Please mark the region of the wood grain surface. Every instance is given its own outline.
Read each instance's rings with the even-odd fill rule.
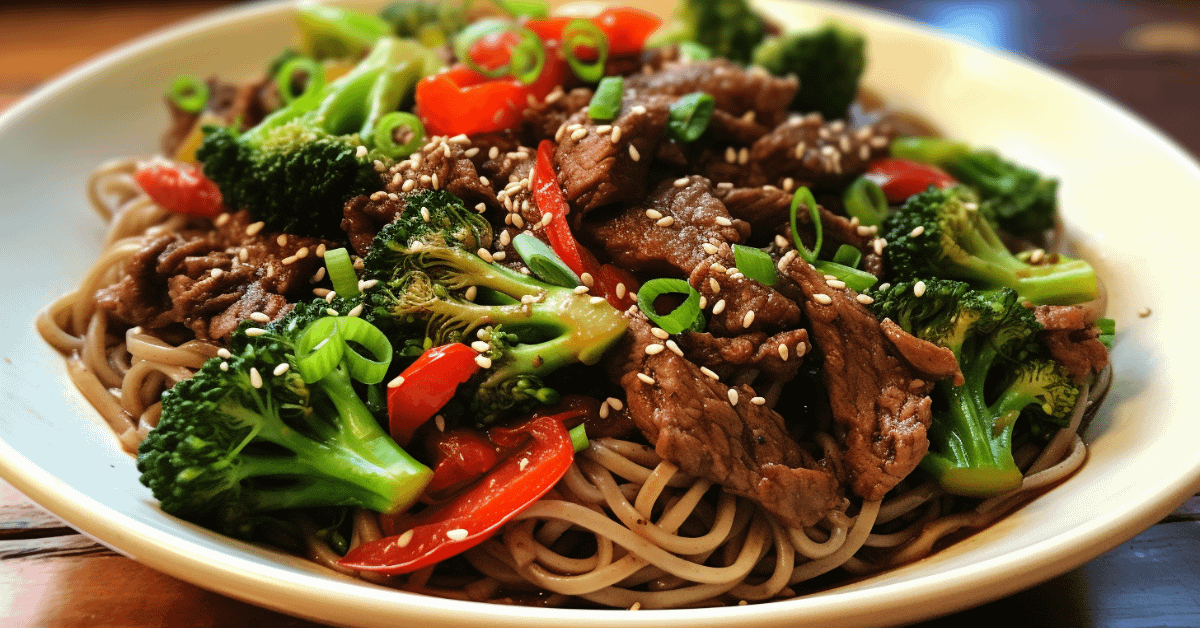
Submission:
[[[256,628],[263,626],[296,627],[317,625],[232,600],[156,572],[99,545],[59,521],[0,480],[0,625],[65,628],[139,627],[154,626]],[[1053,65],[1112,96],[1163,129],[1196,155],[1200,153],[1200,5],[1193,2],[1153,2],[1111,1],[1098,5],[1080,0],[1058,0],[1036,4],[1011,3],[1033,14],[1017,16],[1012,23],[1026,34],[1011,48]],[[927,627],[987,626],[1144,628],[1155,627],[1200,627],[1200,498],[1193,498],[1156,526],[1080,568],[1031,589],[968,611],[919,625]],[[179,3],[6,3],[0,6],[0,110],[60,71],[138,35],[228,3],[212,1]],[[877,1],[884,8],[936,23],[937,9],[955,4],[915,0]],[[1088,29],[1069,21],[1079,11],[1089,11]],[[988,6],[1008,3],[969,3]]]

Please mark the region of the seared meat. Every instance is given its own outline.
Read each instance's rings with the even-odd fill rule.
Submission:
[[[1043,305],[1034,308],[1035,316],[1045,329],[1038,333],[1047,346],[1053,358],[1063,364],[1071,373],[1074,380],[1077,384],[1083,383],[1091,373],[1098,373],[1107,366],[1109,358],[1107,348],[1099,341],[1100,329],[1093,324],[1086,321],[1084,308],[1076,306],[1055,306]]]
[[[787,116],[787,109],[799,85],[794,77],[777,78],[756,67],[746,70],[724,58],[687,63],[667,62],[659,70],[626,78],[625,87],[639,94],[661,94],[677,97],[696,92],[704,92],[713,96],[716,108],[734,117],[754,116],[748,119],[770,128],[780,124]]]
[[[625,388],[629,413],[659,455],[677,465],[683,472],[716,482],[729,491],[755,501],[789,526],[812,525],[830,512],[845,508],[840,485],[831,467],[801,448],[788,434],[781,416],[765,405],[754,403],[755,392],[744,384],[732,388],[703,374],[698,366],[668,350],[649,355],[645,347],[661,342],[650,333],[650,325],[640,313],[631,317],[629,331],[621,343],[611,351],[605,361],[611,377]]]
[[[880,322],[880,327],[900,358],[910,366],[914,372],[930,380],[952,378],[955,386],[964,384],[965,380],[953,352],[949,349],[916,337],[908,333],[890,319],[885,319]]]
[[[765,182],[783,186],[784,179],[791,178],[799,185],[821,190],[836,189],[863,173],[871,160],[887,155],[891,137],[889,129],[866,126],[853,130],[840,120],[825,122],[819,113],[813,113],[805,116],[794,116],[756,141],[750,150],[750,161],[758,167]]]
[[[696,364],[710,369],[726,382],[746,380],[747,372],[761,373],[773,381],[786,382],[795,377],[802,362],[810,347],[807,329],[792,329],[769,336],[763,332],[753,332],[731,337],[718,337],[706,332],[685,332],[679,335],[678,345],[688,360]]]
[[[690,285],[698,291],[706,302],[711,312],[707,329],[717,335],[734,336],[748,332],[767,331],[771,332],[794,328],[799,324],[801,313],[796,303],[770,287],[735,272],[714,260],[721,258],[719,253],[696,267],[688,279]]]

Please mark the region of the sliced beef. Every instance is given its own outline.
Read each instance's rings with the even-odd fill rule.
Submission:
[[[707,332],[685,332],[679,335],[678,345],[688,360],[711,370],[725,382],[739,382],[747,379],[748,372],[764,375],[772,381],[786,382],[795,377],[810,347],[807,329],[794,329],[780,332],[770,336],[763,332],[753,332],[731,337],[719,337]]]
[[[731,215],[750,224],[752,233],[758,235],[767,234],[788,220],[794,189],[782,189],[774,186],[736,187],[732,183],[725,182],[716,186],[715,194],[725,205]]]
[[[534,103],[523,111],[522,136],[528,145],[535,147],[540,140],[553,138],[558,130],[567,123],[568,119],[588,105],[593,95],[592,90],[580,87],[566,92],[560,89],[553,90],[543,101]]]
[[[953,352],[949,349],[911,335],[890,319],[885,319],[879,323],[885,336],[895,350],[896,354],[908,364],[914,372],[926,379],[935,380],[951,378],[956,386],[964,384],[965,380]]]
[[[753,111],[754,121],[771,129],[787,118],[787,109],[798,87],[798,81],[793,77],[775,77],[760,68],[745,69],[725,59],[713,59],[687,63],[667,62],[658,71],[630,76],[625,82],[626,89],[641,94],[661,94],[677,97],[696,92],[709,93],[714,99],[715,108],[739,119]]]
[[[931,418],[930,382],[916,376],[907,364],[891,353],[891,347],[877,321],[850,292],[829,287],[821,274],[804,261],[794,258],[785,268],[785,273],[806,297],[804,305],[810,322],[813,341],[823,356],[822,377],[827,390],[833,416],[846,450],[844,464],[854,493],[864,499],[877,500],[917,467],[928,448],[927,431]]]
[[[735,336],[748,332],[771,332],[794,328],[800,323],[801,311],[797,304],[774,289],[739,273],[714,260],[719,258],[719,253],[695,267],[688,280],[690,285],[698,291],[705,300],[710,312],[708,329],[716,335]]]
[[[705,132],[704,141],[720,145],[749,146],[768,133],[770,129],[758,122],[753,110],[742,116],[735,116],[724,110],[715,109]]]
[[[656,275],[687,276],[711,254],[704,249],[743,241],[750,233],[749,225],[742,221],[731,219],[723,204],[713,195],[710,183],[702,177],[694,176],[661,182],[641,201],[610,210],[598,210],[580,224],[584,237],[607,254],[608,258],[620,267],[636,272],[649,272]]]
[[[127,262],[127,275],[119,282],[97,292],[97,304],[119,321],[152,329],[181,324],[191,329],[200,340],[213,340],[225,337],[254,312],[260,312],[274,319],[287,312],[289,303],[311,295],[315,274],[322,264],[321,252],[333,243],[314,238],[259,232],[260,224],[251,224],[249,214],[243,210],[220,220],[216,230],[200,229],[164,234],[149,240]]]
[[[452,138],[435,138],[408,158],[392,166],[386,174],[388,181],[385,188],[388,193],[400,194],[422,189],[445,190],[461,199],[469,209],[481,203],[490,208],[499,208],[499,203],[489,181],[482,179],[471,158],[477,158],[483,151],[463,135]]]
[[[1080,385],[1093,373],[1098,373],[1107,366],[1109,359],[1107,347],[1099,340],[1100,331],[1098,327],[1088,322],[1083,308],[1076,306],[1058,306],[1044,305],[1034,307],[1034,313],[1038,321],[1045,329],[1038,333],[1048,348],[1052,356],[1070,371],[1075,382]]]
[[[645,348],[661,341],[652,335],[646,318],[639,314],[631,317],[629,332],[605,359],[611,377],[625,388],[628,410],[638,426],[659,455],[677,465],[683,472],[713,481],[733,493],[751,499],[789,526],[813,525],[830,512],[845,508],[840,485],[834,472],[824,460],[817,460],[789,436],[781,416],[769,407],[751,402],[755,394],[746,384],[732,388],[703,374],[698,366],[668,350],[649,355]]]
[[[598,123],[582,112],[574,113],[555,136],[559,143],[553,159],[565,196],[573,212],[571,219],[575,226],[588,211],[606,205],[637,200],[645,195],[651,161],[664,137],[673,97],[653,95],[642,97],[631,97],[628,89],[620,112],[611,123]]]
[[[854,178],[862,174],[873,159],[887,155],[891,137],[889,130],[868,126],[852,129],[840,120],[825,122],[819,113],[802,116],[794,116],[757,140],[750,149],[749,161],[753,165],[744,176],[750,185],[761,184],[754,176],[761,176],[763,182],[782,186],[785,179],[791,178],[797,186],[803,185],[818,190],[839,189]]]
[[[341,229],[346,232],[350,244],[358,255],[365,256],[369,251],[373,238],[383,226],[393,221],[406,208],[406,203],[395,195],[383,195],[370,196],[361,195],[348,200],[343,207],[343,217],[341,223]]]

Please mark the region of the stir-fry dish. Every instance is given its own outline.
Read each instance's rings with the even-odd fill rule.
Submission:
[[[1107,388],[1113,321],[1104,317],[1103,289],[1089,263],[1054,252],[1057,182],[989,150],[946,138],[861,96],[858,82],[869,57],[864,35],[841,23],[774,25],[740,0],[686,0],[668,21],[629,7],[587,17],[553,16],[537,1],[468,6],[400,2],[374,16],[317,5],[297,9],[300,40],[247,83],[182,75],[167,87],[171,122],[158,157],[116,160],[97,169],[88,193],[111,227],[103,252],[77,291],[46,307],[38,329],[67,359],[69,376],[114,429],[164,512],[237,538],[281,548],[376,583],[428,594],[499,603],[628,608],[739,604],[789,598],[916,560],[1005,514],[1070,475],[1087,456],[1078,430]]]

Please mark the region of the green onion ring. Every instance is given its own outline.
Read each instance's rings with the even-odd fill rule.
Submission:
[[[194,75],[184,74],[175,77],[170,85],[168,96],[172,103],[187,113],[195,114],[201,112],[206,105],[210,94],[207,84]]]
[[[580,285],[580,281],[578,277],[554,252],[551,248],[538,238],[528,233],[523,232],[512,238],[512,246],[533,273],[540,279],[553,285],[570,288]]]
[[[663,330],[671,334],[676,334],[688,330],[703,330],[704,320],[700,307],[700,294],[682,279],[666,278],[656,278],[644,283],[638,291],[637,300],[639,309],[652,321]],[[659,315],[654,308],[656,298],[665,294],[683,294],[688,296],[682,304],[666,315]]]
[[[862,225],[869,226],[881,224],[888,214],[889,208],[885,194],[875,182],[866,177],[859,177],[847,188],[843,196],[843,205],[848,215],[853,218],[857,217]]]
[[[823,238],[823,226],[821,222],[817,202],[808,188],[802,186],[795,193],[789,211],[789,218],[793,239],[800,257],[810,264],[816,261],[817,252],[821,249]],[[801,204],[806,205],[811,217],[815,233],[814,247],[812,251],[806,248],[799,235],[797,220],[797,211]]]
[[[360,292],[358,286],[358,278],[347,250],[343,247],[326,251],[324,259],[328,274],[337,295],[346,298],[357,296]]]
[[[466,27],[454,38],[454,52],[458,60],[466,64],[473,70],[489,78],[502,78],[510,73],[511,62],[497,68],[485,68],[479,65],[470,55],[471,47],[478,41],[486,37],[517,29],[515,25],[507,21],[493,18],[480,20]]]
[[[305,56],[296,56],[284,63],[274,78],[278,92],[284,104],[286,105],[304,97],[317,94],[325,86],[325,77],[323,68],[312,58]],[[292,93],[291,85],[293,76],[298,69],[306,72],[307,78],[303,91],[298,95]]]
[[[574,19],[564,27],[562,34],[562,50],[571,69],[582,80],[589,83],[597,82],[603,77],[607,60],[609,47],[607,39],[603,32],[592,22],[582,19]],[[590,63],[584,62],[576,56],[575,51],[580,46],[596,48],[596,60]]]
[[[588,106],[588,116],[594,120],[613,120],[620,113],[624,89],[622,76],[606,76],[601,79]]]
[[[541,74],[546,60],[546,52],[541,40],[531,29],[523,28],[517,32],[520,39],[510,53],[509,71],[516,78],[524,84],[530,84],[537,80]]]
[[[570,429],[569,432],[574,451],[577,453],[589,448],[589,442],[586,433],[585,424],[582,423]]]
[[[699,43],[692,41],[683,41],[678,44],[679,57],[681,61],[687,62],[708,60],[712,58],[712,51],[707,47]]]
[[[777,274],[773,260],[766,252],[756,248],[738,244],[733,244],[733,250],[736,267],[745,276],[767,286],[773,286],[777,281]]]
[[[855,247],[848,244],[842,244],[835,253],[832,262],[852,268],[857,268],[862,258],[862,254],[860,250]]]
[[[296,347],[296,366],[304,382],[310,384],[320,380],[333,370],[341,361],[346,348],[346,343],[340,336],[337,321],[338,317],[322,317],[309,324],[302,332]]]
[[[385,376],[392,357],[392,347],[390,342],[381,330],[361,318],[347,316],[337,318],[338,333],[345,346],[343,357],[351,377],[365,384],[373,384],[381,382]],[[372,357],[366,356],[356,351],[356,345],[365,349]]]
[[[378,121],[372,134],[375,149],[389,157],[400,158],[410,155],[418,150],[425,141],[425,129],[419,117],[410,113],[398,111],[394,111],[385,115]],[[407,128],[412,134],[411,138],[403,145],[397,144],[395,140],[395,131],[401,128]]]

